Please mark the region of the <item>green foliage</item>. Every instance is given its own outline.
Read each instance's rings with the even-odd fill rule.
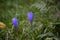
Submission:
[[[59,33],[60,29],[60,24],[59,26],[60,22],[59,19],[60,21],[60,8],[59,10],[60,6],[59,8],[60,2],[59,4],[60,1],[58,0],[0,0],[0,21],[4,22],[6,24],[6,28],[5,29],[1,29],[0,32],[0,40],[53,40],[54,37],[55,40],[59,40],[60,36],[60,31]],[[11,21],[12,17],[17,17],[18,22],[18,26],[19,28],[17,33],[13,28],[12,22]],[[30,24],[28,19],[27,18],[27,12],[30,12],[28,11],[32,11],[34,16],[33,17],[33,22],[32,27]]]

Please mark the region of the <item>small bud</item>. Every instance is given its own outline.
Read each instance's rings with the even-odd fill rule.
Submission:
[[[12,18],[12,23],[14,27],[15,31],[16,30],[18,29],[18,25],[17,18],[15,17]]]
[[[33,13],[32,12],[28,12],[27,15],[28,18],[31,24],[32,24],[33,17]]]

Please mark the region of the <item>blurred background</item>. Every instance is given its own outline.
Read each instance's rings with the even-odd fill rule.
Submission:
[[[3,25],[0,23],[0,40],[60,40],[60,0],[0,0],[0,22],[1,22],[5,24],[6,25]],[[16,17],[18,21],[18,32],[13,29],[14,28],[12,24],[12,21],[11,21],[13,17]],[[32,27],[31,25],[27,17],[27,12],[30,12],[30,10],[33,14],[33,18]],[[30,29],[32,28],[33,30]]]

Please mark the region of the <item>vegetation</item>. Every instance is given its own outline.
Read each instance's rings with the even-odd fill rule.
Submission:
[[[60,40],[60,0],[0,0],[0,21],[6,24],[6,26],[4,29],[2,25],[2,29],[0,26],[0,40]],[[18,29],[17,32],[14,28],[13,24],[12,23],[12,18],[15,17],[16,17],[18,22]],[[28,19],[27,14],[28,12],[32,12],[33,14],[32,26],[29,20]]]

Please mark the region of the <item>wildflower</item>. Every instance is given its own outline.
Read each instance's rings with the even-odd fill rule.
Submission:
[[[31,24],[32,24],[33,17],[33,13],[32,12],[28,12],[27,15],[28,18]]]
[[[18,26],[17,18],[15,17],[13,18],[12,19],[12,23],[14,27],[15,30],[17,30]]]

